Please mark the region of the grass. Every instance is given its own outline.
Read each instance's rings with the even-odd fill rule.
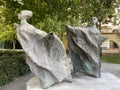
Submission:
[[[120,54],[115,54],[111,53],[113,54],[103,54],[101,58],[102,61],[104,62],[113,63],[120,64]]]

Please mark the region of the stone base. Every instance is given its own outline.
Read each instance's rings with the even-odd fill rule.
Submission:
[[[108,72],[102,72],[101,74],[101,78],[96,78],[81,74],[82,73],[76,73],[71,81],[72,81],[71,83],[67,82],[63,82],[58,84],[56,84],[47,89],[42,89],[40,86],[40,80],[36,77],[34,77],[27,82],[26,90],[120,90],[120,79],[115,76],[112,74]]]

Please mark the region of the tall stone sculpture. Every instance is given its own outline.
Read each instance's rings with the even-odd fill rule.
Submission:
[[[67,32],[68,45],[71,59],[73,63],[73,67],[75,71],[79,71],[80,70],[87,73],[88,74],[96,77],[100,77],[101,76],[100,73],[101,64],[100,61],[100,46],[105,39],[106,41],[106,38],[102,36],[101,35],[100,31],[97,29],[96,24],[98,21],[96,17],[93,17],[92,20],[93,25],[90,27],[74,27],[67,25],[66,24]]]
[[[17,36],[20,43],[22,47],[26,54],[27,59],[26,60],[26,61],[30,68],[33,73],[38,77],[39,77],[41,83],[40,84],[42,88],[47,88],[59,82],[63,82],[62,81],[71,79],[71,72],[69,67],[68,58],[67,60],[65,49],[62,42],[61,41],[55,34],[51,32],[52,33],[47,33],[43,31],[37,29],[25,20],[31,17],[32,17],[33,12],[26,10],[22,10],[18,15],[18,19],[21,21],[19,25],[16,26]]]

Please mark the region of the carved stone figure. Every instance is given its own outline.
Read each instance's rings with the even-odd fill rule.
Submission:
[[[96,77],[100,77],[101,76],[100,73],[101,64],[100,61],[100,46],[105,39],[106,41],[106,38],[102,36],[101,35],[100,31],[97,29],[96,24],[98,21],[96,17],[93,17],[92,20],[93,25],[90,27],[71,27],[73,26],[66,25],[67,31],[67,35],[69,51],[71,59],[73,63],[73,67],[76,72],[80,70],[88,74]]]
[[[55,34],[51,32],[52,33],[47,33],[43,31],[37,29],[25,20],[31,17],[32,17],[33,13],[30,11],[26,10],[22,10],[18,15],[18,19],[21,21],[19,25],[15,24],[16,28],[17,34],[18,39],[22,47],[26,54],[27,59],[26,60],[26,61],[29,66],[31,70],[40,80],[40,84],[42,88],[47,88],[59,82],[63,82],[62,81],[71,79],[71,72],[69,66],[68,60],[66,54],[65,49],[62,42],[61,41]]]

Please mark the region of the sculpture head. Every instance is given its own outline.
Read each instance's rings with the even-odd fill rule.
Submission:
[[[98,23],[98,19],[96,17],[92,17],[92,24],[97,24]]]
[[[20,20],[24,19],[28,19],[28,18],[32,17],[33,14],[32,11],[26,10],[22,10],[18,15],[18,19]]]

